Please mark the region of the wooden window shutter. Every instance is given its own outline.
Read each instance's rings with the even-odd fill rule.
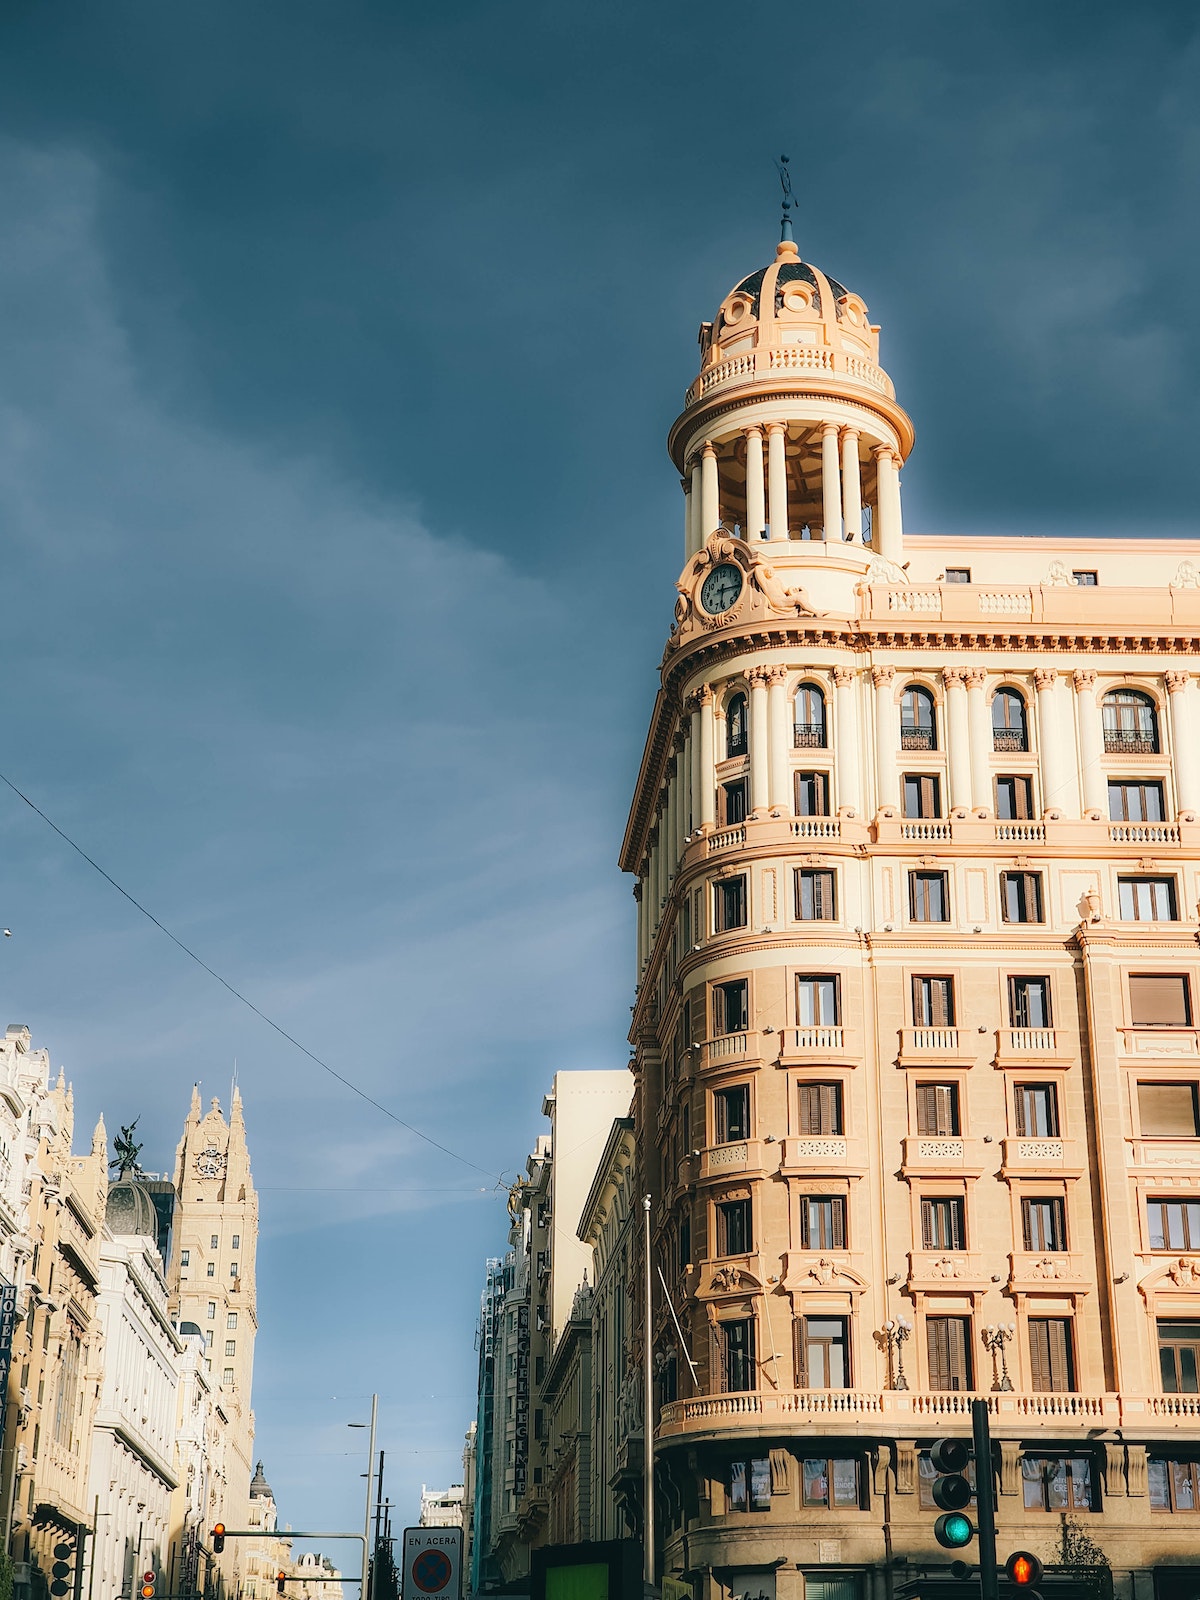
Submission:
[[[918,1134],[929,1135],[937,1133],[937,1085],[918,1085],[916,1093],[917,1127]]]
[[[845,1248],[845,1200],[841,1197],[835,1197],[832,1201],[831,1209],[832,1215],[832,1247],[836,1249]]]
[[[1136,1025],[1187,1026],[1190,1021],[1187,980],[1185,976],[1131,975],[1129,979],[1131,1020]]]
[[[930,1025],[939,1027],[952,1025],[953,1012],[952,997],[952,980],[948,978],[934,979],[931,986],[931,1014]]]

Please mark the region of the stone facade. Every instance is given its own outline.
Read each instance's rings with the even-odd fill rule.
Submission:
[[[701,332],[702,369],[669,439],[684,491],[684,568],[623,852],[639,904],[635,1119],[659,1259],[684,1336],[655,1292],[661,1570],[705,1600],[768,1590],[780,1600],[887,1592],[913,1571],[941,1573],[925,1452],[939,1435],[965,1431],[969,1397],[990,1400],[1002,1546],[1055,1555],[1062,1511],[1079,1520],[1111,1559],[1120,1588],[1194,1584],[1200,1564],[1200,975],[1200,716],[1194,659],[1200,622],[1200,541],[905,535],[898,472],[913,443],[862,300],[804,262],[786,239],[772,264],[740,283]]]

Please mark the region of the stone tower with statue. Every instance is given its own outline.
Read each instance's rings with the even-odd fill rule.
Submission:
[[[168,1276],[171,1320],[186,1334],[198,1330],[205,1343],[204,1374],[218,1398],[217,1414],[224,1419],[224,1437],[215,1456],[221,1467],[211,1474],[199,1528],[175,1529],[175,1538],[196,1540],[206,1549],[212,1524],[220,1520],[233,1529],[247,1527],[254,1456],[254,1418],[250,1400],[257,1324],[255,1266],[259,1206],[252,1178],[240,1092],[234,1088],[227,1122],[215,1097],[205,1113],[196,1087],[177,1152],[174,1173],[175,1200]],[[227,1593],[235,1593],[242,1578],[240,1541],[232,1540],[217,1561]]]

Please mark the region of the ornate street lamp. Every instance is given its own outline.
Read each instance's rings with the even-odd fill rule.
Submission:
[[[1015,1335],[1015,1325],[1011,1323],[985,1326],[981,1331],[982,1342],[992,1355],[994,1371],[997,1354],[1000,1362],[1000,1375],[998,1380],[993,1382],[993,1390],[1001,1392],[1012,1392],[1013,1385],[1007,1366],[1005,1346]]]
[[[894,1371],[891,1388],[898,1391],[905,1391],[909,1387],[903,1366],[903,1344],[912,1334],[912,1325],[902,1317],[885,1321],[883,1330],[889,1355],[889,1365],[894,1360]]]

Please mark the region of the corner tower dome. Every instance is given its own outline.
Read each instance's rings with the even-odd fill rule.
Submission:
[[[696,557],[715,534],[793,547],[803,543],[805,561],[863,570],[880,560],[888,574],[898,573],[902,546],[899,471],[913,445],[913,427],[879,361],[879,326],[872,324],[864,299],[800,257],[785,215],[785,233],[770,264],[744,277],[723,299],[715,319],[699,329],[701,367],[669,436],[668,449],[681,474],[685,498],[685,559]]]

